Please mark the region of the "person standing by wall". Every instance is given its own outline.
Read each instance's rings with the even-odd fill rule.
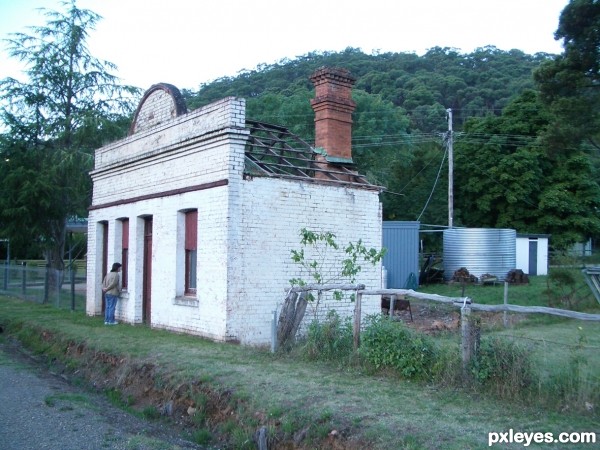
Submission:
[[[102,290],[105,295],[106,304],[105,305],[105,325],[116,325],[115,316],[116,305],[121,293],[121,288],[119,272],[121,269],[121,263],[114,263],[110,272],[105,277],[102,284]]]

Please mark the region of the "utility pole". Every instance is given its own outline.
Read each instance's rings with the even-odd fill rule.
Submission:
[[[448,134],[447,138],[448,152],[448,217],[448,228],[453,228],[453,139],[452,116],[452,110],[450,108],[446,110],[448,114]]]

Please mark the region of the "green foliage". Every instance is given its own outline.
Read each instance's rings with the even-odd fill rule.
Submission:
[[[139,94],[137,89],[117,84],[117,78],[108,72],[116,68],[113,64],[96,59],[90,54],[86,44],[88,35],[100,17],[91,11],[77,8],[74,0],[62,3],[65,12],[45,11],[48,19],[46,26],[31,27],[32,34],[14,33],[7,41],[9,55],[25,64],[26,83],[10,77],[0,80],[1,120],[7,132],[0,136],[0,189],[0,233],[11,239],[15,253],[23,251],[31,245],[44,252],[47,260],[54,268],[62,270],[67,218],[73,216],[86,217],[90,199],[91,185],[88,173],[93,166],[92,150],[115,136],[123,134],[123,118],[133,111],[133,96]]]
[[[448,181],[441,133],[447,130],[446,109],[453,109],[455,140],[455,181],[455,224],[477,227],[511,227],[521,232],[553,234],[553,247],[562,248],[575,241],[599,234],[600,165],[597,105],[600,101],[597,70],[598,5],[591,0],[574,0],[565,8],[556,36],[565,39],[565,55],[529,55],[517,50],[503,51],[489,45],[464,55],[451,48],[434,47],[422,56],[400,53],[365,54],[358,49],[349,48],[342,52],[313,53],[270,65],[265,64],[232,78],[221,79],[186,94],[191,105],[201,105],[229,94],[248,97],[248,116],[289,127],[309,142],[314,138],[314,115],[309,104],[313,89],[308,77],[321,66],[347,67],[357,79],[353,95],[356,107],[353,117],[353,157],[358,169],[372,182],[386,188],[382,196],[383,215],[386,220],[418,220],[423,223],[444,224],[447,218],[447,192],[442,188]]]
[[[532,233],[551,233],[554,248],[563,248],[588,236],[600,233],[600,218],[596,212],[600,205],[600,188],[589,159],[576,149],[564,148],[561,155],[553,154],[553,148],[544,145],[544,136],[556,118],[540,100],[537,93],[529,90],[507,106],[502,116],[472,120],[465,126],[466,134],[457,140],[455,158],[456,165],[455,178],[466,180],[455,188],[456,209],[460,212],[461,222],[466,226],[514,228]]]
[[[598,213],[600,206],[600,196],[598,164],[600,117],[597,112],[600,105],[599,74],[600,56],[600,6],[596,0],[571,0],[562,12],[555,36],[563,39],[564,53],[543,63],[534,73],[535,80],[539,87],[542,99],[546,107],[554,116],[553,123],[541,137],[554,171],[543,184],[548,187],[540,199],[540,207],[547,211],[542,224],[557,240],[555,244],[561,249],[573,242],[586,240],[589,236],[598,236],[600,232]]]
[[[142,411],[142,415],[145,419],[150,420],[156,420],[160,418],[160,412],[156,406],[146,406]]]
[[[284,114],[284,102],[305,96],[314,89],[308,77],[321,66],[346,67],[357,78],[355,94],[357,105],[355,127],[360,130],[368,121],[379,130],[378,137],[386,136],[385,127],[397,126],[392,119],[399,113],[404,116],[401,127],[408,123],[411,130],[427,133],[444,130],[446,126],[444,110],[448,108],[455,108],[457,126],[459,130],[467,117],[494,114],[507,104],[509,99],[524,89],[533,87],[531,73],[542,61],[550,59],[551,55],[528,55],[517,50],[503,51],[489,45],[467,54],[462,54],[451,48],[434,47],[422,56],[411,53],[388,53],[366,54],[359,49],[349,48],[341,52],[314,52],[292,59],[284,59],[274,64],[261,64],[255,69],[244,72],[235,77],[225,77],[203,85],[197,92],[187,91],[183,94],[192,109],[230,95],[248,98],[248,109],[259,114],[251,118],[287,125],[303,121],[308,131],[314,130],[312,110],[305,106],[292,108],[293,114]],[[393,106],[384,116],[382,109],[370,107],[379,102]],[[360,105],[367,97],[373,100],[368,109]],[[270,103],[275,107],[269,113],[269,107],[258,106]],[[308,140],[312,135],[301,135]],[[358,136],[369,136],[361,132]]]
[[[392,369],[405,378],[413,378],[424,379],[430,375],[437,352],[434,342],[426,335],[410,329],[400,322],[395,321],[386,316],[368,316],[365,329],[361,336],[361,353],[365,358],[367,362],[377,369]]]
[[[208,429],[204,428],[200,428],[195,430],[192,432],[192,440],[196,443],[200,445],[205,445],[210,443],[212,439],[212,435],[210,431]]]
[[[314,320],[309,324],[306,337],[301,350],[303,355],[309,360],[332,361],[342,361],[347,360],[352,356],[353,350],[353,330],[351,320],[349,317],[343,320],[339,316],[334,310],[330,310],[323,321]]]
[[[552,307],[576,310],[580,310],[597,305],[589,288],[585,282],[579,268],[567,267],[552,267],[546,280],[547,286],[544,292],[547,298],[548,306]]]
[[[535,379],[532,362],[529,350],[513,341],[502,338],[494,337],[490,338],[482,338],[480,345],[475,356],[472,360],[471,371],[476,382],[495,393],[506,398],[522,393],[532,384]]]
[[[385,249],[377,250],[373,248],[367,249],[360,239],[355,244],[351,242],[342,250],[336,240],[336,235],[329,231],[314,231],[303,227],[300,231],[300,243],[303,247],[299,250],[291,250],[291,260],[300,266],[302,273],[301,277],[290,279],[291,286],[304,286],[310,283],[323,284],[348,282],[355,283],[357,275],[361,272],[362,268],[360,262],[366,262],[374,265],[381,261],[385,253]],[[334,289],[333,294],[338,301],[343,297],[342,292]],[[315,298],[310,292],[307,297],[312,302]]]
[[[113,388],[106,390],[105,393],[110,403],[117,407],[122,408],[125,406],[125,402],[123,400],[122,394],[119,390],[115,388]]]
[[[572,354],[567,364],[564,364],[558,372],[554,373],[540,384],[541,396],[546,403],[555,407],[557,406],[563,410],[572,408],[579,411],[587,413],[594,409],[600,400],[600,393],[598,390],[598,385],[599,379],[596,373],[588,368],[590,361],[580,353],[579,349],[575,349]]]

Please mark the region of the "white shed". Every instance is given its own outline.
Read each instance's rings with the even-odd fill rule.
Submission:
[[[543,234],[517,234],[516,241],[516,268],[531,276],[548,274],[549,260],[549,235]]]

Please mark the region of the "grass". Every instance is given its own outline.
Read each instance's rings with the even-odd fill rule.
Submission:
[[[332,430],[338,431],[350,448],[444,449],[487,448],[488,432],[509,430],[554,432],[599,431],[597,412],[561,411],[540,405],[493,399],[465,389],[447,389],[421,382],[411,382],[389,374],[368,372],[359,367],[341,367],[323,362],[309,362],[269,353],[265,350],[212,342],[191,336],[170,333],[141,326],[104,327],[102,318],[85,316],[83,312],[72,312],[0,296],[0,323],[7,333],[19,338],[34,351],[67,362],[75,357],[65,355],[65,348],[81,345],[91,354],[104,354],[111,357],[110,361],[132,367],[155,366],[154,386],[173,391],[179,386],[200,385],[205,393],[222,397],[221,409],[213,412],[194,432],[196,442],[208,443],[216,432],[227,432],[231,448],[254,448],[251,437],[260,426],[266,425],[282,439],[291,440],[306,430],[303,444],[309,449],[326,443]],[[556,331],[562,341],[571,342],[570,327],[561,322],[513,329],[522,338],[550,339]],[[600,333],[597,324],[584,329],[589,345],[597,346]],[[207,398],[197,397],[197,404],[208,414]],[[569,362],[558,355],[552,355],[564,365]],[[545,449],[566,447],[544,444]],[[557,363],[549,359],[545,363],[551,366]],[[593,352],[588,359],[598,361]],[[117,390],[119,376],[113,378]]]
[[[557,291],[558,287],[553,285],[549,276],[531,276],[528,284],[520,285],[508,285],[507,290],[507,303],[523,306],[549,306],[563,308],[564,306],[553,304],[556,300]],[[494,285],[465,284],[455,283],[432,284],[419,287],[418,291],[452,297],[470,297],[474,303],[489,304],[502,304],[504,300],[505,287],[502,283]],[[591,312],[600,312],[600,306],[595,300],[591,291],[585,282],[579,269],[573,269],[572,272],[575,278],[575,285],[571,294],[575,302]]]
[[[57,407],[61,410],[70,410],[74,408],[70,404],[79,404],[84,406],[87,408],[92,408],[95,406],[93,404],[87,396],[79,394],[71,394],[64,393],[62,394],[49,395],[45,397],[44,402],[47,406],[52,407]]]

